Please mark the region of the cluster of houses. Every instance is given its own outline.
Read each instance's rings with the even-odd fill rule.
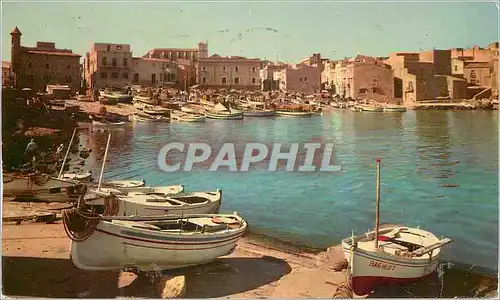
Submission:
[[[485,49],[477,46],[469,49],[432,50],[419,52],[395,52],[386,57],[357,56],[340,60],[330,60],[317,53],[295,64],[234,56],[209,55],[208,44],[201,42],[194,48],[154,48],[141,57],[133,57],[131,46],[127,44],[93,43],[81,62],[81,56],[67,49],[57,49],[53,42],[37,42],[36,47],[21,46],[21,32],[17,27],[12,31],[11,62],[2,62],[3,85],[13,85],[20,88],[27,87],[36,90],[44,90],[47,85],[58,84],[66,85],[74,91],[82,92],[114,86],[120,87],[134,85],[177,88],[185,90],[194,87],[212,89],[223,88],[290,92],[294,93],[311,94],[326,90],[342,98],[367,99],[383,102],[410,102],[441,99],[462,99],[498,97],[498,42],[491,43]]]

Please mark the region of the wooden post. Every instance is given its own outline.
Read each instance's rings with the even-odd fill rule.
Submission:
[[[378,248],[379,226],[380,222],[379,210],[380,202],[380,162],[381,162],[379,158],[376,159],[377,164],[376,185],[376,212],[375,233],[375,237],[374,244],[376,251]]]
[[[110,141],[111,135],[111,133],[109,133],[107,143],[102,166],[99,180],[98,189],[96,190],[100,191],[102,182],[103,175],[107,158],[107,155]]]
[[[67,159],[68,153],[69,155],[70,148],[72,144],[76,131],[76,127],[74,130],[69,144],[64,158],[63,161],[58,177],[60,180],[62,177],[62,175],[64,168],[65,163]]]

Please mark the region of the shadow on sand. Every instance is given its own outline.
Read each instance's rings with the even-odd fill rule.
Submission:
[[[476,273],[472,273],[471,270],[467,270],[456,268],[451,269],[445,270],[442,283],[437,275],[432,277],[420,280],[411,284],[380,287],[367,297],[370,298],[446,298],[463,297],[472,298],[497,297],[498,280],[494,276],[484,275]]]
[[[185,275],[187,291],[185,297],[188,298],[210,298],[223,297],[237,294],[252,290],[273,282],[291,272],[291,267],[283,260],[272,257],[265,256],[260,258],[221,258],[214,262],[209,264],[182,269],[168,271],[168,274],[175,275]]]
[[[135,297],[158,297],[145,278],[140,276],[127,285],[120,283],[120,271],[86,271],[77,269],[69,259],[22,257],[3,256],[2,266],[3,282],[3,294],[13,296],[48,297],[53,298],[81,298],[90,297],[94,298]],[[186,275],[186,288],[187,288],[185,297],[194,298],[221,297],[245,292],[270,283],[291,272],[291,268],[285,261],[270,257],[260,258],[222,258],[208,264],[187,268],[166,271],[162,272],[167,275]]]
[[[59,298],[76,298],[86,294],[92,294],[92,296],[100,298],[113,298],[119,293],[118,288],[118,283],[119,271],[98,271],[90,272],[77,269],[69,259],[2,256],[3,293],[6,295]]]

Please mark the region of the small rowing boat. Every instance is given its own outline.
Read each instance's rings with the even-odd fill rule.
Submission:
[[[276,116],[276,110],[272,109],[265,109],[263,110],[253,110],[243,111],[243,116],[246,117],[271,117]]]
[[[368,105],[361,105],[360,107],[362,111],[373,112],[382,112],[383,110],[383,108],[378,106]]]
[[[72,240],[70,254],[71,259],[77,268],[85,270],[101,270],[134,269],[140,271],[154,271],[179,268],[207,263],[233,252],[238,242],[246,230],[248,224],[237,214],[232,215],[216,214],[198,215],[150,217],[139,217],[95,216],[88,212],[82,212],[82,207],[63,211],[63,219],[66,232]],[[90,226],[78,226],[83,220],[92,220]]]
[[[92,123],[93,126],[100,127],[122,127],[126,125],[126,122],[121,121],[119,122],[113,122],[105,120],[103,121],[99,121],[93,120]]]
[[[403,106],[398,106],[392,105],[394,106],[390,106],[384,107],[383,111],[386,112],[405,112],[408,110]]]
[[[442,247],[451,243],[451,239],[446,238],[440,239],[430,232],[418,228],[414,228],[398,225],[387,226],[381,229],[379,223],[380,181],[380,160],[377,158],[377,192],[375,230],[362,235],[345,238],[342,242],[342,248],[350,269],[350,282],[352,290],[358,295],[365,295],[378,286],[393,283],[408,283],[424,277],[431,276],[437,270]]]

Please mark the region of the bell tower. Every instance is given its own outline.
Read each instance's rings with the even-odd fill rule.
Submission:
[[[14,30],[10,33],[11,37],[11,70],[17,77],[19,70],[20,66],[20,64],[21,38],[22,34],[20,31],[17,26],[16,26]]]

